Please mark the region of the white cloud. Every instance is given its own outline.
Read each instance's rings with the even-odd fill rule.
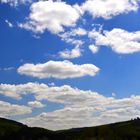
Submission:
[[[33,1],[31,0],[0,0],[0,3],[6,3],[11,5],[12,6],[18,6],[19,4],[23,4],[30,3]]]
[[[52,87],[51,85],[49,88],[49,86],[45,84],[33,83],[27,83],[25,84],[14,85],[8,84],[0,84],[0,94],[16,99],[21,99],[24,95],[31,94],[35,96],[36,100],[40,100],[47,99],[51,101],[54,101],[60,103],[67,103],[69,99],[74,102],[75,101],[75,97],[78,99],[78,96],[79,96],[79,100],[81,97],[78,95],[83,95],[87,92],[78,92],[81,91],[75,88],[75,89],[67,85],[61,86],[60,87],[54,86]],[[67,98],[65,100],[62,95],[66,96],[70,96],[71,97],[71,98]],[[94,93],[95,96],[99,94],[95,93]],[[92,94],[90,91],[88,92]],[[72,96],[74,95],[77,95],[77,96]],[[74,97],[73,99],[70,99],[73,97]],[[84,101],[84,97],[82,100]],[[89,98],[90,100],[90,95]]]
[[[27,107],[23,105],[10,104],[10,103],[2,101],[0,101],[0,117],[6,117],[7,118],[19,115],[23,115],[31,113],[32,111],[30,107]]]
[[[71,63],[73,62],[67,61],[49,61],[43,64],[35,64],[37,65],[31,64],[24,64],[24,65],[19,67],[17,71],[18,71],[19,74],[35,77],[40,78],[52,78],[50,77],[61,79],[72,78],[81,77],[89,75],[90,76],[94,76],[99,72],[99,68],[92,64],[85,64],[79,65]]]
[[[36,2],[31,5],[31,12],[29,16],[29,20],[24,24],[22,24],[18,25],[22,28],[28,29],[29,30],[33,30],[34,32],[38,32],[42,33],[47,29],[53,33],[57,33],[62,32],[64,31],[64,27],[67,27],[74,26],[77,20],[79,19],[80,15],[80,14],[76,8],[74,8],[74,6],[69,5],[64,2],[58,1],[53,2],[55,1],[48,0],[50,1],[42,1]]]
[[[61,34],[60,36],[63,38],[67,38],[73,36],[82,36],[87,35],[87,31],[85,29],[81,28],[76,28],[74,29],[70,30],[72,31],[68,31],[66,32]]]
[[[90,49],[93,54],[94,52],[94,54],[98,52],[99,48],[99,47],[96,46],[92,44],[93,45],[89,45],[89,49]]]
[[[76,25],[76,23],[82,16],[85,12],[89,12],[94,18],[101,17],[107,19],[111,18],[117,15],[130,12],[133,11],[137,11],[139,7],[139,0],[113,0],[88,0],[84,2],[80,5],[76,4],[74,5],[70,5],[65,2],[61,1],[46,0],[44,1],[33,2],[30,8],[30,13],[25,23],[20,23],[18,27],[23,28],[29,30],[30,30],[36,33],[43,33],[46,29],[53,33],[57,34],[61,32],[64,32],[64,27],[72,27]],[[77,36],[82,36],[87,34],[86,30],[79,27],[80,28],[75,29],[68,33],[73,36],[79,35]]]
[[[28,105],[33,108],[41,108],[45,106],[45,104],[44,106],[41,102],[37,101],[32,101],[28,102]]]
[[[59,110],[57,110],[53,112],[45,113],[45,112],[35,117],[30,118],[22,120],[20,121],[27,124],[31,126],[39,126],[45,127],[45,124],[49,129],[54,130],[58,130],[72,128],[82,127],[96,125],[95,120],[96,119],[98,120],[96,116],[96,118],[91,114],[95,112],[94,108],[82,107],[84,108],[74,108],[66,107],[66,108]]]
[[[79,47],[82,46],[84,43],[85,42],[80,39],[78,39],[75,37],[76,35],[70,33],[72,32],[64,32],[66,33],[59,34],[59,36],[63,42],[64,40],[65,42],[76,46],[77,47]]]
[[[9,97],[16,99],[22,99],[25,95],[29,94],[33,95],[36,100],[27,102],[28,106],[11,104],[0,100],[0,116],[5,117],[9,117],[31,113],[33,108],[40,108],[45,106],[40,102],[43,100],[47,100],[51,102],[59,103],[65,106],[61,109],[50,112],[45,112],[33,117],[21,120],[21,121],[33,126],[46,127],[53,130],[97,125],[119,121],[125,120],[140,116],[140,96],[132,96],[128,98],[116,99],[114,93],[111,95],[115,97],[106,97],[96,92],[90,91],[86,91],[70,87],[72,86],[64,85],[59,87],[52,83],[50,85],[35,83],[29,83],[25,84],[14,85],[6,84],[0,84],[0,94]],[[22,28],[42,33],[47,29],[53,33],[59,33],[64,31],[64,27],[69,27],[74,26],[76,22],[85,11],[87,11],[91,13],[93,17],[102,17],[107,19],[120,14],[138,10],[138,0],[101,0],[87,0],[81,7],[78,5],[71,6],[61,1],[53,1],[44,1],[36,2],[31,5],[31,12],[26,23],[18,25]],[[75,64],[69,61],[50,61],[43,64],[25,64],[18,68],[18,73],[39,78],[48,78],[52,77],[62,79],[80,77],[88,75],[92,76],[96,75],[99,70],[94,64],[85,64],[81,65]],[[108,46],[115,52],[124,54],[137,52],[140,51],[140,31],[134,32],[130,32],[120,29],[114,29],[111,31],[105,31],[99,30],[98,32],[94,30],[89,33],[90,38],[94,39],[95,44],[89,46],[89,48],[93,53],[97,53],[99,46]],[[65,50],[59,53],[60,56],[67,59],[74,58],[81,56],[81,51],[79,46],[83,45],[84,42],[74,37],[81,37],[87,35],[87,31],[82,28],[72,29],[70,32],[65,32],[60,35],[61,39],[76,46],[73,50]],[[2,0],[1,2],[10,4],[16,6],[17,4],[26,2],[30,0],[17,1],[19,0]],[[13,26],[7,19],[6,23],[11,27]],[[6,68],[3,70],[11,70],[11,68]]]
[[[81,49],[78,47],[73,48],[75,49],[70,50],[66,49],[62,51],[59,52],[59,56],[62,58],[67,59],[71,59],[80,57],[82,54],[81,53]]]
[[[73,50],[74,52],[74,50],[78,50],[80,52],[80,47],[79,50],[78,49],[78,47],[82,46],[84,43],[84,41],[80,38],[79,37],[87,35],[87,31],[85,29],[81,28],[74,28],[76,29],[71,29],[73,30],[69,31],[62,33],[58,34],[58,35],[61,39],[62,41],[66,41],[65,42],[76,46]],[[66,50],[65,52],[66,52],[70,53],[70,51]],[[76,57],[80,57],[80,55],[79,55]],[[72,53],[72,50],[71,52]]]
[[[5,19],[5,23],[11,28],[13,27],[13,25],[10,21],[6,20]]]
[[[133,32],[129,32],[125,30],[117,28],[112,29],[114,30],[108,31],[103,31],[103,33],[99,32],[98,32],[95,30],[94,30],[89,33],[89,37],[93,39],[94,41],[95,39],[95,45],[98,46],[106,46],[111,48],[111,49],[117,53],[126,54],[128,54],[140,51],[140,31]]]
[[[90,13],[94,18],[99,17],[101,17],[106,19],[113,18],[111,17],[116,16],[120,14],[127,13],[133,11],[137,11],[139,6],[138,3],[139,5],[139,0],[88,0],[84,3],[83,3],[81,7],[84,12],[86,12],[86,11]]]
[[[35,117],[30,118],[21,120],[21,122],[25,123],[31,126],[35,126],[48,128],[52,130],[57,130],[73,128],[82,127],[86,127],[99,125],[104,124],[112,123],[120,121],[125,121],[136,117],[140,115],[140,111],[132,107],[128,107],[124,108],[115,109],[104,111],[99,109],[93,108],[84,107],[82,108],[66,108],[52,112],[46,113],[45,112]]]
[[[83,36],[87,34],[87,31],[85,29],[81,28],[77,28],[77,29],[72,30],[71,35],[74,36],[78,35],[79,36]]]
[[[20,97],[22,95],[18,94],[20,90],[18,91],[18,90],[15,85],[11,85],[9,84],[7,85],[7,84],[2,84],[0,85],[0,94],[4,95],[4,96],[11,97],[16,99],[20,99],[21,97]],[[18,87],[20,88],[20,85]],[[22,88],[22,85],[21,85]],[[18,92],[17,92],[18,91]]]
[[[118,121],[128,120],[129,119],[134,118],[140,115],[140,96],[134,96],[134,95],[128,98],[116,99],[113,97],[106,97],[96,92],[90,91],[86,91],[75,88],[73,88],[67,85],[62,86],[58,87],[57,86],[49,87],[49,86],[45,84],[31,83],[26,83],[28,84],[14,85],[1,84],[0,89],[0,93],[4,95],[7,95],[7,91],[11,91],[11,94],[19,95],[23,98],[25,94],[31,94],[35,97],[36,101],[45,101],[45,99],[51,102],[59,103],[64,105],[65,106],[61,109],[50,112],[43,112],[40,114],[36,116],[30,117],[32,118],[27,118],[20,120],[20,121],[32,126],[37,126],[55,130],[62,129],[77,127],[93,126],[108,123],[110,123]],[[10,112],[12,110],[8,110],[7,112],[9,111]],[[4,87],[4,91],[2,87]]]

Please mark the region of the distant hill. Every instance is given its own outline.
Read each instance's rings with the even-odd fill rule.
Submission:
[[[17,122],[11,120],[3,119],[5,118],[0,118],[0,140],[140,140],[140,119],[134,119],[134,120],[117,123],[99,126],[95,127],[79,128],[67,130],[55,131],[51,131],[46,129],[33,127],[32,128]]]

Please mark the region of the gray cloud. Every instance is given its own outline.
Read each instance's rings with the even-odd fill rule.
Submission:
[[[3,101],[0,101],[0,116],[2,117],[6,117],[7,118],[19,115],[23,115],[28,114],[32,112],[31,108],[23,105],[11,104],[7,102]]]

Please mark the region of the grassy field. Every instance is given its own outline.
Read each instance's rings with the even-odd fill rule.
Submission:
[[[27,126],[20,123],[2,118],[0,118],[0,140],[140,140],[140,119],[136,119],[129,121],[111,124],[94,127],[83,128],[79,128],[67,130],[55,131],[51,131],[46,129],[40,128],[33,128],[27,127]]]

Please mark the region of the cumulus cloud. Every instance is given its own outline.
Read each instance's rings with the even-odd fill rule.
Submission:
[[[89,45],[89,49],[90,49],[93,54],[94,52],[94,54],[98,52],[99,48],[99,47],[96,46],[92,44],[93,45]]]
[[[69,27],[74,26],[77,20],[79,19],[80,15],[79,11],[73,6],[67,4],[67,3],[59,1],[54,1],[51,0],[47,1],[42,1],[36,2],[32,4],[30,9],[31,11],[29,16],[29,20],[25,23],[23,24],[19,24],[20,27],[23,28],[37,32],[42,33],[47,29],[53,33],[57,33],[62,32],[64,31],[64,27]]]
[[[56,130],[67,129],[71,128],[95,126],[105,124],[128,120],[132,118],[134,118],[140,115],[140,111],[132,107],[120,108],[109,110],[104,111],[99,109],[93,108],[84,107],[82,108],[66,108],[52,112],[46,113],[45,112],[35,117],[33,117],[21,120],[21,122],[22,122],[29,125],[30,126],[36,126],[48,128],[52,130]]]
[[[72,31],[68,31],[66,32],[61,34],[62,39],[63,38],[66,38],[74,36],[83,36],[87,35],[87,31],[85,29],[81,28],[76,28],[74,29],[70,30]]]
[[[76,97],[78,100],[78,96],[81,101],[81,97],[79,95],[85,95],[83,94],[88,92],[79,92],[77,91],[81,91],[76,88],[75,89],[70,86],[66,85],[60,86],[61,87],[53,86],[48,86],[47,84],[31,83],[30,81],[30,83],[14,85],[8,84],[0,84],[0,94],[2,95],[16,99],[20,99],[25,95],[30,94],[34,95],[36,100],[38,101],[40,100],[47,99],[51,101],[54,101],[60,103],[68,103],[68,100],[71,100],[73,102],[77,101],[74,98]],[[69,95],[69,98],[65,98],[63,97],[65,96],[68,97]],[[99,94],[95,93],[94,93],[95,96]],[[89,93],[90,93],[92,94],[93,93],[89,91]],[[77,95],[77,96],[73,96],[73,95]],[[75,97],[72,99],[70,98]],[[84,99],[84,98],[82,99],[83,101]],[[90,95],[89,98],[90,100]],[[64,96],[62,96],[63,94]]]
[[[30,3],[33,1],[31,0],[0,0],[0,3],[6,3],[11,5],[12,6],[18,6],[19,4],[23,4]]]
[[[80,38],[78,38],[86,35],[87,35],[88,32],[84,29],[82,28],[76,28],[74,29],[70,30],[72,31],[68,31],[57,35],[61,38],[62,42],[63,41],[70,44],[75,46],[73,49],[69,50],[70,49],[66,49],[62,51],[61,51],[58,53],[61,58],[68,59],[78,58],[78,57],[82,56],[82,49],[80,48],[85,42]]]
[[[20,99],[20,97],[21,99],[20,94],[17,94],[21,91],[20,90],[22,91],[23,90],[19,88],[24,87],[22,85],[20,86],[21,85],[18,86],[19,90],[17,89],[15,85],[13,85],[7,84],[9,85],[5,84],[0,84],[0,94],[8,97],[11,97],[16,99]]]
[[[45,124],[49,129],[54,130],[58,130],[72,128],[83,127],[87,126],[96,125],[95,122],[95,119],[97,119],[96,121],[98,121],[97,117],[96,118],[91,114],[95,112],[94,108],[82,107],[84,108],[66,108],[59,110],[57,110],[53,112],[45,113],[45,112],[35,117],[30,118],[22,120],[20,121],[27,124],[30,126],[44,126],[45,128]]]
[[[78,57],[82,56],[81,49],[78,47],[76,47],[71,50],[66,49],[62,51],[61,51],[58,53],[61,58],[68,59],[78,58]]]
[[[108,31],[99,32],[95,30],[94,30],[89,33],[89,37],[93,39],[95,41],[95,45],[98,46],[105,46],[109,47],[114,51],[117,53],[124,54],[128,54],[138,52],[140,51],[140,31],[130,32],[127,31],[122,29],[116,28],[112,29],[114,30]]]
[[[61,38],[62,42],[63,41],[70,44],[75,45],[73,46],[79,47],[83,45],[84,43],[85,42],[80,39],[78,39],[74,37],[68,35],[68,34],[65,33],[58,36]]]
[[[137,11],[139,7],[139,0],[113,0],[88,0],[84,2],[80,5],[77,4],[73,5],[67,4],[66,2],[60,1],[47,0],[43,1],[42,0],[37,2],[32,3],[31,7],[30,8],[30,13],[25,22],[18,25],[20,28],[24,28],[25,29],[30,30],[36,33],[42,33],[46,30],[48,30],[52,33],[53,33],[57,34],[65,31],[63,27],[71,27],[75,26],[78,19],[82,18],[82,16],[85,12],[89,12],[94,18],[101,17],[105,19],[107,19],[111,18],[120,14],[127,13],[133,11]],[[79,27],[76,27],[78,28],[73,30],[73,31],[65,33],[68,35],[68,34],[73,36],[77,35],[78,36],[82,36],[87,34],[86,30]],[[30,0],[23,0],[22,4],[25,1],[32,1]],[[5,1],[9,1],[3,0],[3,2]]]
[[[84,12],[86,12],[86,11],[90,13],[94,18],[99,17],[101,17],[105,19],[108,19],[114,16],[116,16],[120,14],[127,13],[131,11],[137,11],[139,6],[138,3],[139,5],[139,0],[88,0],[84,3],[83,3],[81,7]]]
[[[129,119],[134,118],[140,115],[140,96],[132,96],[127,98],[117,99],[113,97],[106,97],[96,92],[90,91],[86,91],[75,88],[72,88],[72,87],[68,85],[64,85],[59,87],[57,86],[49,87],[49,86],[45,84],[31,83],[26,83],[28,84],[15,85],[1,84],[0,89],[0,93],[4,95],[7,95],[7,91],[11,90],[11,94],[19,95],[23,98],[25,94],[32,94],[35,98],[37,102],[45,101],[46,100],[51,102],[63,104],[65,106],[61,109],[55,110],[56,111],[47,112],[43,112],[36,116],[35,116],[28,118],[21,119],[20,121],[27,124],[31,126],[37,126],[55,130],[62,129],[77,127],[81,127],[98,125],[115,122],[118,121],[128,120]],[[5,90],[2,89],[3,85]],[[7,112],[9,111],[10,112],[12,110],[8,110]],[[3,111],[2,114],[4,114]]]
[[[31,108],[23,105],[10,104],[10,103],[4,101],[0,101],[0,117],[4,117],[9,118],[14,116],[28,114],[32,112]]]
[[[31,64],[24,64],[24,65],[19,67],[17,71],[18,71],[19,74],[26,75],[39,78],[49,78],[51,77],[59,79],[73,78],[85,76],[89,75],[90,76],[94,76],[99,72],[99,68],[92,64],[85,64],[79,65],[71,63],[73,62],[68,61],[64,60],[66,61],[49,61],[43,64],[35,64],[37,65]]]
[[[87,34],[87,31],[85,29],[81,28],[76,28],[78,29],[71,30],[73,31],[69,33],[73,36],[79,35],[77,36],[83,36]]]
[[[45,106],[45,104],[44,106],[41,102],[37,101],[32,101],[28,102],[28,105],[33,108],[41,108]]]
[[[58,35],[61,39],[61,40],[65,42],[73,45],[77,47],[79,47],[83,45],[84,43],[84,41],[80,38],[78,38],[86,35],[87,35],[87,31],[85,29],[81,28],[74,28],[76,29],[71,29],[73,30],[69,31],[62,33],[58,34]]]
[[[47,84],[31,83],[24,84],[13,85],[9,84],[0,84],[0,94],[4,96],[19,100],[25,97],[25,95],[32,95],[35,99],[35,101],[28,101],[27,106],[23,105],[17,105],[2,101],[0,101],[0,116],[5,117],[11,117],[31,113],[33,108],[41,108],[45,106],[42,102],[46,100],[54,103],[58,103],[63,105],[62,109],[49,112],[45,112],[29,118],[25,118],[20,121],[32,126],[46,127],[55,130],[77,127],[81,127],[97,125],[130,119],[135,117],[140,116],[140,96],[132,96],[127,98],[117,99],[115,98],[115,94],[112,94],[113,97],[106,97],[94,91],[86,91],[75,88],[68,85],[64,85],[59,87],[52,83],[48,86]],[[130,32],[117,28],[110,31],[102,31],[101,27],[99,31],[93,30],[88,34],[86,30],[82,28],[75,28],[67,32],[63,32],[65,27],[73,27],[82,14],[87,11],[95,18],[100,17],[107,19],[120,14],[132,11],[137,11],[139,0],[94,0],[88,0],[81,5],[69,5],[66,3],[59,0],[55,1],[50,0],[48,1],[43,1],[35,2],[31,5],[30,14],[25,23],[19,24],[20,27],[36,32],[43,33],[46,29],[53,33],[57,34],[66,42],[76,46],[73,50],[65,50],[59,53],[60,56],[67,59],[74,58],[81,56],[81,51],[80,47],[84,42],[77,38],[88,35],[94,40],[94,43],[88,47],[93,53],[97,53],[99,46],[105,46],[109,47],[115,52],[124,54],[137,52],[140,51],[140,31]],[[29,76],[40,78],[49,78],[51,77],[60,79],[81,77],[86,75],[93,76],[99,72],[99,68],[92,64],[81,64],[83,65],[74,64],[69,61],[49,61],[43,64],[24,64],[17,69],[18,73]],[[8,3],[15,6],[21,3],[29,2],[29,0],[24,0],[20,1],[16,0],[1,0],[2,3]],[[6,23],[12,27],[12,26],[7,19]],[[5,70],[11,70],[11,68],[5,68]]]

